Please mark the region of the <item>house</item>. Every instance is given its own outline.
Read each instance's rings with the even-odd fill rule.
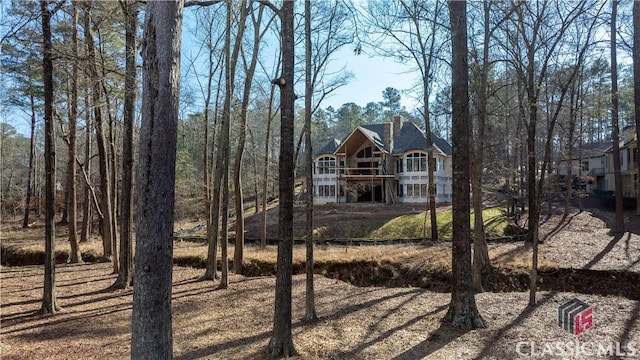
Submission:
[[[613,146],[611,141],[603,141],[605,142],[592,143],[583,145],[581,149],[577,149],[572,156],[571,167],[571,175],[587,179],[587,191],[591,192],[598,191],[615,191],[615,185],[613,159]],[[623,197],[628,198],[636,198],[638,170],[637,166],[638,150],[637,141],[634,127],[629,127],[624,130],[622,138],[619,144],[622,181],[622,187]],[[566,159],[558,161],[558,175],[565,176],[569,173]]]
[[[333,139],[314,154],[314,204],[367,202],[388,203],[426,203],[428,198],[427,143],[425,133],[412,122],[406,121],[400,116],[395,116],[392,122],[359,126],[343,139]],[[434,179],[437,203],[450,203],[452,190],[451,145],[445,140],[431,133],[435,166]]]

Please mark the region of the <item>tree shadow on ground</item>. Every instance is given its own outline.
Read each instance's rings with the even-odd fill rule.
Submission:
[[[632,329],[640,320],[640,300],[635,305],[635,306],[630,316],[625,323],[625,327],[618,340],[622,346],[627,345],[630,341],[635,340],[631,338],[631,333]]]
[[[423,341],[402,353],[392,358],[394,360],[409,360],[425,358],[472,330],[471,329],[454,327],[449,324],[442,322],[437,330],[431,333],[429,337]],[[442,306],[431,312],[420,317],[429,316],[448,308],[448,304]]]
[[[261,341],[266,341],[271,334],[270,330],[264,332],[225,342],[187,351],[175,356],[175,360],[181,360],[203,358],[239,346],[245,346],[249,343]],[[328,321],[335,321],[347,316],[352,313],[380,304],[398,297],[409,295],[416,296],[423,294],[425,290],[415,288],[399,293],[369,300],[365,302],[347,306],[327,316],[321,316],[317,324]],[[294,329],[305,326],[310,326],[309,323],[299,320],[292,323],[292,328]],[[264,358],[270,358],[265,354],[257,353],[249,357],[253,359]],[[441,311],[439,307],[435,312]],[[404,325],[409,327],[409,323]],[[266,291],[271,289],[262,289]],[[421,320],[419,318],[414,321]],[[428,314],[423,316],[430,316]]]
[[[494,349],[493,345],[505,336],[507,332],[519,326],[527,319],[542,305],[552,300],[557,293],[558,292],[549,292],[542,297],[536,304],[535,306],[528,306],[522,310],[518,317],[508,324],[499,329],[488,339],[484,343],[484,347],[480,353],[474,359],[483,359],[492,355]]]
[[[600,261],[610,252],[611,252],[622,238],[624,234],[620,232],[619,234],[615,234],[611,241],[597,254],[595,255],[593,259],[588,262],[582,269],[590,269],[594,266]],[[630,233],[628,233],[628,237],[630,238]]]

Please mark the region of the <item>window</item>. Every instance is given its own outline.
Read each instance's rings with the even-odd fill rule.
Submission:
[[[419,172],[423,172],[427,170],[427,155],[423,153],[412,153],[407,155],[407,171]]]
[[[402,159],[398,159],[400,160],[396,161],[396,172],[399,173],[404,173],[403,166],[404,163]]]
[[[427,185],[425,184],[407,184],[406,187],[406,195],[407,197],[411,197],[418,198],[416,197],[425,198],[427,197]]]
[[[589,162],[587,161],[583,161],[582,164],[582,171],[587,171],[588,173],[589,169]]]
[[[319,185],[318,188],[318,197],[335,197],[336,193],[336,186],[334,185]]]
[[[319,174],[335,174],[336,161],[334,158],[330,157],[324,157],[319,159],[318,159],[316,167],[316,173]]]
[[[372,156],[372,147],[370,146],[359,151],[356,156],[358,158],[371,158]]]
[[[402,184],[398,184],[397,187],[397,196],[399,197],[403,197],[403,190],[404,186]]]

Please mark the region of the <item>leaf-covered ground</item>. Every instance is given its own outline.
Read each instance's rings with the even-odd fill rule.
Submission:
[[[293,300],[293,326],[294,342],[301,359],[492,359],[538,358],[593,359],[601,347],[603,358],[614,358],[616,349],[632,358],[640,357],[640,302],[618,297],[607,297],[559,292],[543,292],[539,294],[537,308],[528,308],[528,293],[484,293],[477,296],[478,306],[487,324],[487,329],[464,331],[451,328],[441,323],[449,301],[449,294],[432,292],[418,288],[356,287],[341,281],[316,276],[316,301],[320,321],[313,323],[301,322],[304,310],[304,275],[294,277]],[[131,291],[104,291],[115,279],[109,264],[62,265],[57,271],[59,304],[64,309],[56,316],[36,315],[40,306],[42,269],[34,266],[2,269],[1,359],[125,359],[129,357],[130,341]],[[218,290],[215,283],[194,281],[203,273],[198,269],[174,267],[173,299],[174,354],[176,359],[268,359],[263,352],[269,340],[273,316],[274,277],[247,278],[232,275],[229,289]],[[593,306],[594,327],[579,336],[571,335],[557,325],[558,306],[575,297]],[[576,352],[576,344],[582,348]]]
[[[372,246],[319,246],[316,251],[318,261],[328,267],[316,276],[316,299],[319,321],[311,324],[301,321],[304,309],[304,275],[294,276],[293,302],[294,340],[300,359],[565,359],[640,358],[640,281],[635,281],[640,271],[640,223],[634,215],[627,213],[628,232],[617,235],[609,232],[612,213],[596,209],[580,212],[575,210],[562,222],[559,213],[543,220],[540,262],[545,268],[536,308],[527,307],[528,294],[522,291],[483,293],[476,296],[479,309],[487,323],[487,329],[461,331],[442,324],[450,296],[446,291],[447,278],[441,278],[438,286],[432,289],[429,285],[412,286],[408,276],[433,281],[447,271],[445,265],[451,262],[449,243]],[[0,272],[0,358],[5,359],[129,359],[131,307],[131,291],[105,291],[115,280],[110,264],[95,264],[59,265],[57,271],[57,294],[62,311],[56,316],[38,316],[42,294],[43,271],[41,266],[1,267]],[[247,277],[232,275],[229,289],[217,290],[216,283],[196,281],[204,270],[178,266],[174,270],[174,355],[178,359],[264,359],[273,319],[274,278],[270,276]],[[500,283],[494,290],[501,291],[527,286],[526,275],[531,248],[522,242],[489,244],[493,263],[500,266],[498,277],[489,281],[520,281],[521,285]],[[593,307],[594,327],[575,337],[557,325],[558,307],[573,298],[578,298]],[[10,239],[18,234],[17,226],[2,224],[2,242],[23,242],[26,249],[43,238],[34,233],[23,239]],[[262,253],[255,251],[254,265],[272,266],[276,254],[273,248]],[[176,243],[176,253],[192,254],[205,249],[204,244]],[[372,264],[368,273],[339,264]],[[302,248],[296,250],[294,261],[300,266],[305,253]],[[410,266],[408,272],[398,272],[402,264]],[[363,286],[355,286],[338,279],[344,279]]]

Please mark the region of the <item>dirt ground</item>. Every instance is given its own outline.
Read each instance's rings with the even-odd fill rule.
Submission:
[[[301,359],[496,359],[538,358],[593,359],[601,347],[603,358],[614,358],[616,349],[632,358],[640,358],[640,302],[621,298],[557,292],[539,293],[537,308],[527,308],[528,293],[485,293],[477,295],[477,304],[487,324],[487,329],[461,331],[441,324],[450,298],[449,294],[431,292],[418,288],[356,287],[343,282],[316,275],[316,303],[320,320],[312,324],[300,321],[304,311],[304,276],[294,276],[293,301],[293,328],[294,342]],[[108,264],[82,265],[62,265],[57,272],[59,305],[64,308],[57,316],[42,316],[35,314],[40,307],[42,267],[2,268],[2,300],[1,359],[126,359],[130,355],[131,291],[104,292],[115,279]],[[268,359],[263,352],[269,342],[273,315],[274,277],[248,278],[232,275],[229,290],[217,290],[214,283],[194,281],[203,271],[177,266],[174,270],[173,304],[174,354],[175,359]],[[558,306],[577,296],[593,308],[594,327],[575,337],[557,325]]]
[[[539,291],[536,308],[527,307],[528,292],[483,293],[476,296],[478,307],[487,325],[485,329],[466,331],[451,328],[441,322],[447,310],[450,294],[417,287],[358,287],[331,277],[316,275],[316,302],[319,320],[313,324],[300,321],[304,313],[304,275],[295,275],[293,292],[293,327],[294,343],[301,359],[577,359],[619,358],[640,359],[640,300],[640,284],[625,283],[627,297],[556,291]],[[127,359],[130,350],[131,291],[105,291],[115,280],[110,264],[59,265],[57,269],[57,297],[62,310],[57,316],[38,316],[42,292],[42,266],[1,267],[0,272],[0,359]],[[175,266],[173,275],[174,355],[175,359],[269,359],[263,351],[269,342],[272,326],[275,277],[255,277],[231,276],[229,289],[218,290],[215,283],[197,281],[204,270]],[[607,290],[619,287],[616,278],[622,272],[640,274],[640,223],[634,215],[627,214],[629,231],[620,235],[611,234],[608,227],[612,222],[612,213],[597,209],[580,212],[574,211],[564,223],[556,213],[542,224],[541,263],[554,266],[563,272],[599,270],[607,274],[600,285]],[[578,337],[558,327],[558,307],[576,297],[592,307],[594,326]],[[530,255],[530,248],[520,243],[490,244],[494,261],[517,266]],[[414,251],[416,245],[387,245],[379,251],[381,257],[390,252]],[[434,255],[446,259],[448,243],[431,246]],[[318,248],[319,257],[331,248]],[[572,277],[567,277],[567,288],[571,287]]]

